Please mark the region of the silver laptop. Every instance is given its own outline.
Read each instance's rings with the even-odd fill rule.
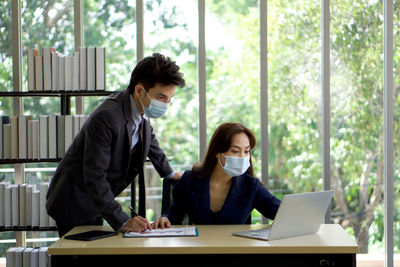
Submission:
[[[271,227],[257,230],[251,230],[239,232],[234,232],[232,235],[266,240],[273,240],[285,238],[316,233],[323,222],[325,214],[328,208],[334,193],[333,189],[328,191],[284,195],[281,203]]]

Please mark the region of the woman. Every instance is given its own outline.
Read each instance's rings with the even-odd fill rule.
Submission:
[[[274,219],[281,201],[275,197],[262,185],[258,179],[254,178],[251,160],[251,150],[255,147],[256,139],[252,132],[240,123],[224,123],[217,128],[213,135],[204,161],[193,166],[192,171],[186,171],[173,189],[174,202],[167,216],[164,215],[153,223],[154,228],[164,228],[174,224],[181,225],[184,215],[188,215],[190,224],[244,224],[254,208],[270,219]]]

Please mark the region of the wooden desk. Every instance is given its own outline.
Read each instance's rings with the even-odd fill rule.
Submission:
[[[261,228],[266,226],[244,225],[198,225],[199,237],[123,238],[122,235],[87,242],[61,239],[52,245],[48,251],[52,261],[52,267],[65,266],[127,266],[127,264],[154,266],[236,266],[241,265],[246,267],[255,266],[356,266],[356,255],[358,247],[348,234],[338,224],[327,224],[322,226],[316,234],[271,241],[265,241],[247,238],[232,236],[232,232]],[[82,232],[93,229],[111,229],[104,226],[84,226],[74,228],[69,234]]]

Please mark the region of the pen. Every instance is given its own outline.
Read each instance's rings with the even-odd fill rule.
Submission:
[[[132,216],[131,215],[132,218],[138,216],[138,215],[135,211],[131,205],[129,208],[131,212],[131,214]]]

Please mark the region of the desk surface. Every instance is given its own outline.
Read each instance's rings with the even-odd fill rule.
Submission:
[[[266,227],[266,225],[197,225],[199,236],[195,237],[123,238],[121,232],[119,235],[92,241],[81,241],[69,240],[62,238],[48,248],[49,255],[102,255],[143,254],[235,254],[239,253],[244,254],[271,254],[282,253],[286,254],[301,253],[332,253],[353,254],[358,252],[358,246],[339,224],[325,224],[320,227],[319,231],[315,234],[283,239],[271,241],[266,241],[240,237],[232,236],[232,232],[241,231]],[[81,226],[75,228],[68,233],[71,234],[96,229],[112,230],[106,226]]]

